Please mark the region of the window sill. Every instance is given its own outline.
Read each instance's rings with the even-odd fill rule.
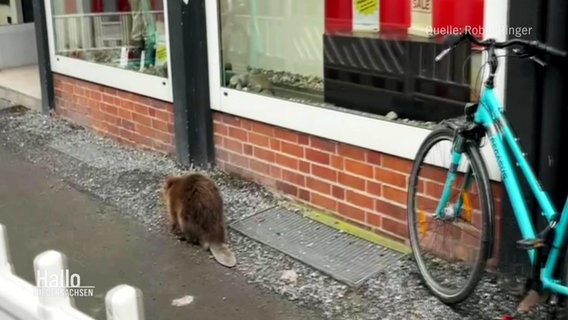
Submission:
[[[51,61],[52,67],[52,71],[65,75],[126,91],[150,97],[169,102],[173,102],[171,85],[169,79],[139,72],[128,70],[124,70],[119,68],[61,56],[56,56]]]

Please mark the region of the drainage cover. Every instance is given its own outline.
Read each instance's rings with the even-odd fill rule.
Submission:
[[[235,222],[229,226],[239,232],[253,239],[278,250],[294,258],[323,272],[340,281],[352,286],[359,286],[367,279],[394,263],[402,257],[403,253],[384,247],[325,225],[296,213],[282,208],[275,207],[255,214],[241,221]]]

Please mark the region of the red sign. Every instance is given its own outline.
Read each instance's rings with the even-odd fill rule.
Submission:
[[[438,30],[444,28],[447,30],[462,30],[467,26],[476,36],[483,36],[484,16],[484,0],[381,0],[379,5],[380,15],[380,27],[383,31],[386,28],[393,28],[408,29],[411,23],[410,18],[411,4],[415,1],[420,4],[433,6],[433,28]],[[352,31],[352,0],[325,0],[325,32],[346,31]]]
[[[434,28],[438,30],[444,28],[448,29],[451,28],[461,33],[467,26],[473,34],[477,36],[483,36],[484,16],[484,0],[434,0],[434,13],[433,20]]]
[[[352,31],[352,21],[353,17],[352,10],[352,0],[325,0],[325,28],[326,32],[343,31]],[[379,21],[381,30],[385,27],[395,27],[405,29],[410,25],[410,4],[408,1],[394,0],[380,0],[379,5],[380,18]]]

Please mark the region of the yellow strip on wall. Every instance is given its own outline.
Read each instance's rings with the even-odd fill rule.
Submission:
[[[291,209],[301,209],[300,213],[306,217],[331,227],[366,240],[405,254],[411,253],[411,249],[404,244],[379,235],[370,231],[361,228],[349,223],[342,221],[335,217],[323,211],[308,207],[301,204],[288,204],[296,208],[288,208]]]

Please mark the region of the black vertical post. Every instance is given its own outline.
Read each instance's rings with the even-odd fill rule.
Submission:
[[[174,103],[174,118],[175,136],[178,161],[185,165],[194,164],[201,166],[211,165],[214,161],[213,121],[209,98],[208,60],[205,7],[205,0],[196,0],[184,1],[178,0],[176,1],[167,1],[169,34],[170,38],[171,65],[169,69],[171,73]]]
[[[566,165],[562,158],[568,143],[564,138],[566,129],[565,124],[568,114],[566,110],[567,103],[566,98],[566,63],[560,59],[553,59],[545,70],[543,98],[541,105],[542,111],[542,126],[539,173],[543,186],[549,193],[551,198],[558,210],[562,209],[567,194],[566,183],[566,175],[562,175],[561,168]],[[549,0],[546,40],[547,44],[564,50],[568,49],[567,42],[567,28],[566,17],[568,13],[568,2],[564,0]]]
[[[505,101],[506,99],[506,115],[526,155],[527,160],[533,168],[538,168],[540,131],[540,104],[542,92],[540,84],[542,80],[542,69],[529,59],[507,58]],[[509,274],[526,276],[530,274],[530,263],[526,251],[516,248],[516,241],[522,238],[521,234],[516,222],[514,213],[503,184],[502,189],[502,210],[500,224],[501,235],[499,255],[499,271]],[[546,12],[546,1],[522,0],[509,1],[509,27],[532,27],[532,33],[520,37],[525,39],[542,40],[546,31],[542,22]],[[531,197],[526,197],[528,209],[533,213],[533,221],[537,222],[542,219],[538,213],[536,201]],[[531,191],[525,180],[521,178],[521,170],[516,170],[522,184],[523,192],[529,196]],[[508,34],[509,40],[516,35]]]
[[[33,0],[33,10],[35,30],[36,38],[39,74],[42,102],[41,102],[43,114],[49,114],[52,109],[53,110],[55,97],[54,92],[53,77],[51,69],[49,46],[48,42],[47,19],[51,17],[46,17],[44,0]]]
[[[540,150],[539,173],[543,187],[549,193],[550,197],[558,211],[562,210],[568,191],[568,185],[566,181],[567,173],[565,166],[568,159],[566,152],[568,145],[565,123],[568,119],[567,100],[566,92],[567,88],[566,61],[558,58],[552,58],[545,72],[543,84],[544,88],[541,106],[542,112]],[[546,40],[547,44],[567,51],[568,45],[566,16],[568,13],[568,2],[561,0],[549,0]],[[558,272],[563,270],[555,270]]]

